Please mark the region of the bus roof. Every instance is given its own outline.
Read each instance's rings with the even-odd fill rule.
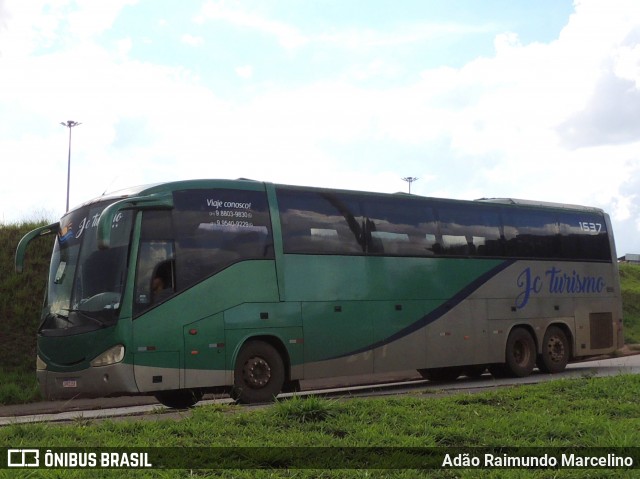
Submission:
[[[240,186],[250,190],[263,189],[267,183],[249,179],[240,178],[238,179],[197,179],[140,185],[107,193],[79,205],[75,209],[106,200],[117,200],[133,196],[149,195],[187,189],[213,188],[217,187],[230,188]],[[511,198],[482,198],[474,200],[461,200],[457,199],[429,197],[401,192],[395,193],[388,193],[318,187],[295,185],[275,184],[276,187],[292,188],[301,190],[324,191],[334,191],[338,192],[387,196],[402,196],[406,198],[427,199],[438,201],[442,201],[462,203],[489,203],[498,205],[531,207],[536,208],[544,208],[585,211],[604,214],[603,210],[599,208],[580,205]]]
[[[507,205],[530,206],[534,207],[551,208],[564,209],[589,211],[601,213],[605,212],[601,208],[570,204],[529,200],[510,198],[480,198],[475,201],[481,202],[492,203]]]

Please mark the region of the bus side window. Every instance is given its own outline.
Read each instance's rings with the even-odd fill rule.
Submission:
[[[138,314],[170,296],[175,290],[175,276],[173,242],[161,241],[150,241],[141,243],[139,251],[138,267],[136,277],[135,313]]]
[[[242,261],[274,259],[274,252],[270,212],[265,192],[239,189],[194,189],[174,192],[174,208],[172,212],[175,246],[175,265],[176,291],[180,292],[219,273],[229,267]]]
[[[540,258],[551,259],[560,257],[559,232],[556,214],[551,212],[532,209],[521,209],[505,208],[503,212],[504,226],[504,233],[506,241],[506,251],[508,256],[523,258]]]
[[[285,189],[279,189],[277,193],[283,234],[284,253],[333,254],[358,255],[363,254],[363,220],[357,198],[351,195],[345,194],[300,191]]]
[[[436,241],[437,225],[430,205],[423,200],[398,196],[389,198],[372,195],[364,198],[364,213],[367,218],[367,253],[375,255],[408,256],[433,256],[436,252]]]
[[[160,302],[164,300],[176,291],[175,270],[175,250],[173,238],[171,217],[168,211],[148,211],[143,213],[143,217],[135,284],[134,314],[138,315]]]
[[[474,205],[473,208],[442,202],[437,208],[443,243],[443,255],[462,256],[494,256],[499,257],[504,254],[503,248],[504,244],[501,232],[501,222],[499,209],[482,205]]]
[[[572,212],[568,212],[559,214],[560,240],[561,256],[566,259],[599,260],[611,260],[611,254],[609,244],[609,239],[606,227],[606,223],[603,216],[587,212],[582,212],[578,213]]]

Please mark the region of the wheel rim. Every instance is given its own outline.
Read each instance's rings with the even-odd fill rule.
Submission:
[[[253,357],[246,362],[243,368],[243,374],[244,382],[250,387],[254,389],[260,389],[267,385],[271,377],[271,368],[267,361],[260,357]]]
[[[531,352],[526,342],[522,341],[517,341],[514,346],[513,356],[516,363],[521,366],[528,364],[530,357]]]
[[[554,363],[558,363],[562,361],[565,355],[564,345],[560,338],[553,336],[555,337],[551,337],[547,343],[547,350],[549,359]]]

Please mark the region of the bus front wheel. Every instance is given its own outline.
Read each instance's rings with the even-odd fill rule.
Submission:
[[[556,326],[550,326],[546,332],[543,340],[542,351],[538,358],[537,364],[540,371],[546,373],[557,373],[564,370],[569,360],[570,350],[569,343],[566,335],[562,329]]]
[[[278,351],[271,345],[263,341],[248,341],[239,352],[234,371],[234,383],[231,393],[232,397],[240,403],[249,404],[271,402],[281,392],[285,378],[284,363]]]

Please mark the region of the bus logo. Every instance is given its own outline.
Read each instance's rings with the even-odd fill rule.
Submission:
[[[559,294],[572,295],[602,293],[606,286],[605,279],[601,276],[581,275],[573,269],[570,273],[554,266],[545,271],[543,276],[532,274],[530,267],[525,268],[517,278],[517,285],[521,292],[516,298],[516,305],[517,309],[522,309],[527,305],[532,295],[536,295],[545,292],[552,295]]]
[[[8,449],[7,466],[11,468],[14,467],[39,467],[40,463],[39,458],[40,451],[37,449]]]

